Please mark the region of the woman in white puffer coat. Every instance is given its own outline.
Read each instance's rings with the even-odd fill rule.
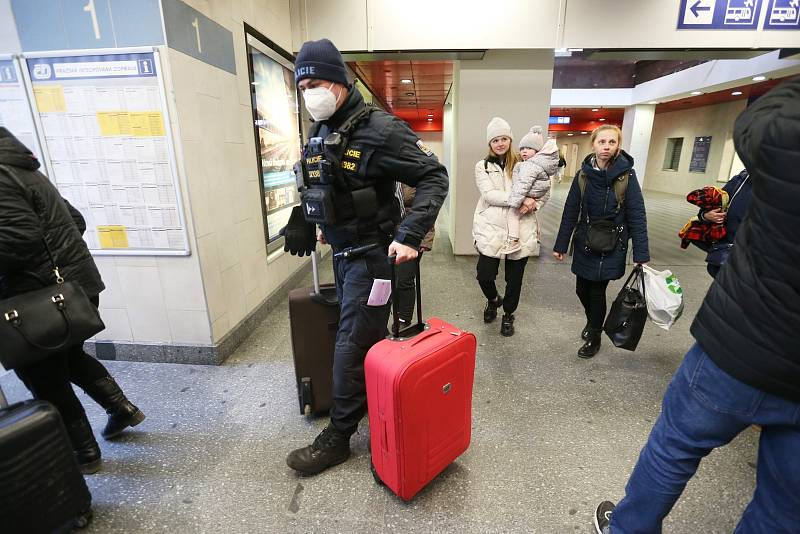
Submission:
[[[512,173],[515,165],[521,158],[512,147],[513,136],[509,124],[503,119],[496,117],[488,123],[487,130],[488,155],[476,163],[475,170],[476,184],[480,193],[473,220],[473,237],[479,256],[477,267],[477,279],[488,302],[484,310],[484,322],[489,323],[496,319],[498,309],[502,306],[504,311],[500,333],[506,337],[514,334],[514,314],[519,302],[525,268],[529,256],[539,256],[538,223],[532,211],[536,209],[536,200],[528,197],[519,209],[522,214],[519,231],[520,250],[505,257],[505,271],[506,289],[504,297],[499,296],[495,282],[498,273],[501,255],[500,250],[507,238],[508,226],[509,195],[512,187]]]

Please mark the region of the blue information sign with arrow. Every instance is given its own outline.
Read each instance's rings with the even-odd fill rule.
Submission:
[[[712,30],[757,30],[762,0],[681,0],[678,18],[677,29]]]

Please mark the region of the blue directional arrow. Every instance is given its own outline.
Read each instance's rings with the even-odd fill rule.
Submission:
[[[712,7],[708,6],[701,6],[702,2],[702,0],[698,0],[691,6],[690,10],[693,14],[695,17],[699,17],[698,12],[703,11],[710,11]]]

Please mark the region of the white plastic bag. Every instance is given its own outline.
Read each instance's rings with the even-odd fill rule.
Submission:
[[[644,268],[645,295],[649,317],[653,323],[663,329],[668,330],[681,315],[683,311],[683,291],[678,280],[669,270],[659,271],[645,265]]]

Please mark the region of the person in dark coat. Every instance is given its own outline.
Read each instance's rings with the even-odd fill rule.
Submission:
[[[610,501],[599,504],[594,522],[598,533],[661,533],[662,522],[707,454],[730,441],[753,424],[761,425],[754,496],[740,519],[736,532],[800,533],[800,319],[800,188],[800,76],[783,83],[754,102],[739,116],[734,127],[734,145],[749,172],[753,190],[751,205],[736,235],[728,262],[712,284],[690,329],[696,341],[675,374],[665,394],[660,414],[627,484],[625,497],[616,508]]]
[[[632,239],[634,263],[644,264],[650,261],[645,206],[641,190],[633,166],[633,158],[621,149],[621,130],[614,125],[603,125],[593,131],[591,138],[593,153],[585,158],[571,185],[566,201],[559,230],[553,250],[553,256],[562,262],[572,239],[574,248],[572,270],[576,277],[576,292],[585,310],[587,323],[580,336],[586,343],[577,351],[580,358],[591,358],[599,351],[602,328],[606,313],[606,291],[609,281],[619,279],[625,274],[628,243]],[[604,218],[612,218],[621,229],[617,245],[610,253],[602,254],[591,251],[587,245],[588,224]],[[615,182],[620,180],[624,181],[627,174],[627,183],[621,207],[617,198]],[[585,175],[585,191],[581,192],[581,174]]]
[[[92,257],[82,237],[86,224],[80,213],[61,197],[50,181],[37,170],[40,165],[31,152],[6,129],[0,126],[0,299],[16,296],[55,282],[51,264],[44,242],[50,247],[63,279],[79,284],[95,306],[99,306],[99,294],[105,287]],[[81,343],[30,366],[14,369],[17,375],[36,398],[49,401],[59,410],[69,434],[77,460],[85,474],[96,472],[100,467],[100,451],[83,408],[69,383],[75,383],[108,412],[109,420],[102,434],[106,439],[113,438],[126,428],[140,423],[144,418],[143,413],[129,401],[105,367],[96,359],[85,353]],[[12,177],[16,177],[28,190],[24,192]],[[39,215],[34,210],[31,201],[38,207]]]
[[[708,273],[715,278],[722,266],[726,263],[737,232],[746,214],[752,199],[752,183],[747,170],[743,170],[738,174],[733,176],[723,188],[729,195],[729,203],[726,210],[719,209],[709,210],[700,210],[698,220],[720,224],[724,223],[726,234],[722,239],[705,247],[697,242],[692,242],[708,253],[706,259]]]

